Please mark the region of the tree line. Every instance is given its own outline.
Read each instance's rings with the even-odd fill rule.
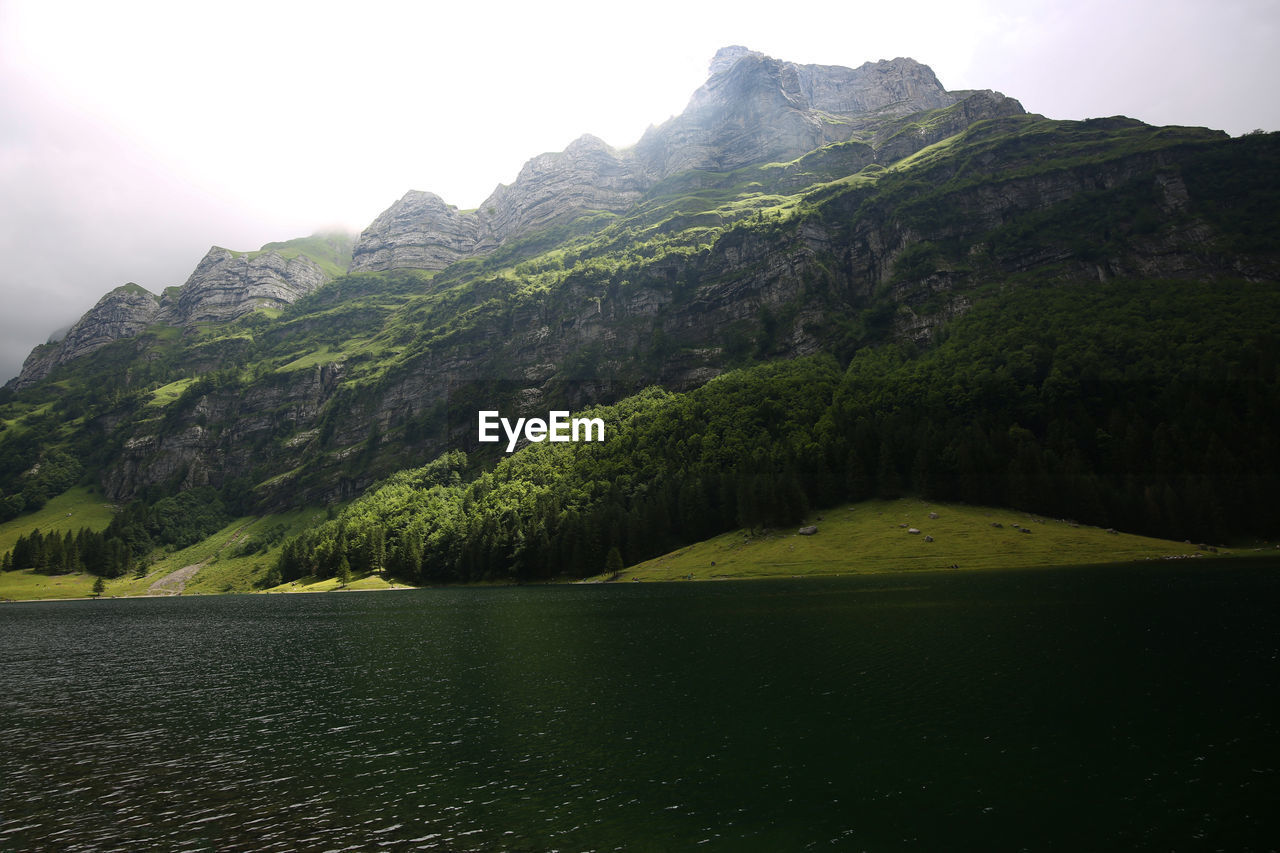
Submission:
[[[30,569],[50,574],[85,572],[107,578],[120,578],[132,571],[145,572],[148,562],[144,559],[158,547],[169,547],[175,550],[192,545],[226,525],[231,519],[217,491],[207,486],[191,489],[148,505],[141,500],[132,502],[118,513],[103,531],[92,531],[84,527],[76,533],[43,533],[37,529],[19,538],[0,564],[4,571]]]

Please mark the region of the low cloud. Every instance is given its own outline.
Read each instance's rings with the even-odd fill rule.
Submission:
[[[0,324],[0,383],[17,374],[27,353],[56,330],[71,325],[111,289],[130,280],[156,292],[182,283],[212,243],[225,243],[234,248],[254,248],[269,239],[285,239],[270,223],[252,221],[165,170],[107,128],[56,105],[11,95],[0,104],[0,215],[0,297],[6,306]]]

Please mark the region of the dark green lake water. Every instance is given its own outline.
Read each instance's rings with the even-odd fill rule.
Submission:
[[[1280,565],[1181,564],[1145,567],[743,582],[427,590],[393,593],[8,604],[0,607],[0,850],[253,850],[630,851],[1271,849],[1280,841],[1280,722]]]

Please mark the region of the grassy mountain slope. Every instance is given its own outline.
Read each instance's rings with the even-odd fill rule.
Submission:
[[[314,234],[307,237],[268,243],[255,252],[243,253],[252,258],[272,250],[287,260],[301,256],[305,256],[316,262],[324,271],[335,277],[345,273],[350,262],[354,240],[349,234],[335,232]]]
[[[52,498],[40,509],[0,525],[0,554],[10,550],[18,538],[34,529],[59,533],[74,532],[82,528],[101,530],[107,527],[114,515],[114,507],[106,501],[100,493],[89,487],[74,487]]]
[[[255,591],[277,560],[284,541],[326,518],[323,508],[303,507],[288,513],[236,518],[185,548],[158,548],[132,570],[107,582],[103,596],[244,593]],[[94,529],[105,529],[113,517],[80,488],[54,499],[35,517],[24,516],[0,526],[0,541],[7,552],[20,535],[28,535],[33,528],[63,532],[80,528],[70,522],[74,517]],[[92,596],[95,576],[87,571],[53,573],[27,569],[0,573],[0,601],[51,598],[80,598]],[[42,522],[51,511],[66,517],[66,524]]]

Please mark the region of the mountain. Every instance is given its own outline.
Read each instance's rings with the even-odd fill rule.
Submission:
[[[655,128],[650,128],[634,148],[618,152],[594,136],[584,135],[561,152],[542,154],[527,163],[511,186],[499,186],[476,211],[460,212],[433,194],[413,190],[375,220],[355,244],[353,271],[401,269],[443,269],[461,258],[483,254],[522,236],[594,212],[624,213],[664,179],[691,170],[726,171],[762,162],[791,160],[827,143],[847,141],[862,131],[883,127],[886,120],[954,105],[968,93],[947,93],[929,68],[907,58],[866,64],[857,69],[784,63],[739,46],[721,49],[711,61],[711,78],[693,95],[684,113]],[[972,103],[968,119],[1023,113],[1019,103],[994,93]]]
[[[1123,117],[1064,122],[1026,113],[1017,101],[994,91],[946,91],[928,67],[906,58],[848,67],[797,65],[734,46],[719,51],[685,111],[621,150],[586,135],[561,152],[539,155],[474,211],[461,211],[429,192],[409,191],[353,240],[316,236],[239,254],[214,247],[184,285],[157,296],[129,284],[106,295],[60,342],[38,347],[0,397],[0,508],[13,517],[79,480],[95,483],[115,503],[139,502],[126,519],[138,550],[166,534],[153,508],[180,498],[241,515],[351,500],[386,478],[454,496],[413,506],[412,518],[475,512],[478,526],[419,527],[414,561],[405,556],[407,517],[339,522],[363,543],[294,545],[292,570],[349,547],[351,564],[374,565],[374,540],[420,566],[433,535],[452,578],[544,574],[557,565],[597,569],[610,541],[631,561],[653,555],[626,542],[679,542],[744,519],[778,521],[759,506],[792,507],[910,489],[1078,516],[1096,523],[1195,535],[1266,535],[1280,524],[1245,504],[1266,493],[1277,455],[1265,419],[1277,381],[1266,319],[1277,315],[1280,137],[1264,134],[1237,139],[1203,128],[1154,127]],[[535,445],[511,456],[477,439],[477,411],[495,409],[516,418],[603,405],[614,437],[600,450]],[[494,476],[505,476],[542,502],[503,504]],[[1145,375],[1191,397],[1153,395],[1130,387]],[[1249,467],[1261,478],[1229,495],[1225,482]],[[660,435],[640,428],[641,415],[669,424]],[[1162,349],[1148,329],[1182,337]],[[767,438],[762,444],[733,430],[737,422]],[[1191,381],[1230,375],[1226,389]]]
[[[57,366],[92,353],[114,341],[135,337],[153,325],[182,326],[200,322],[233,320],[254,310],[287,306],[345,271],[351,256],[351,239],[344,235],[316,235],[310,238],[268,244],[255,252],[234,252],[216,246],[211,248],[184,285],[157,296],[135,284],[129,283],[109,292],[56,343],[38,346],[24,363],[21,373],[9,384],[16,389],[27,388],[47,376]]]

